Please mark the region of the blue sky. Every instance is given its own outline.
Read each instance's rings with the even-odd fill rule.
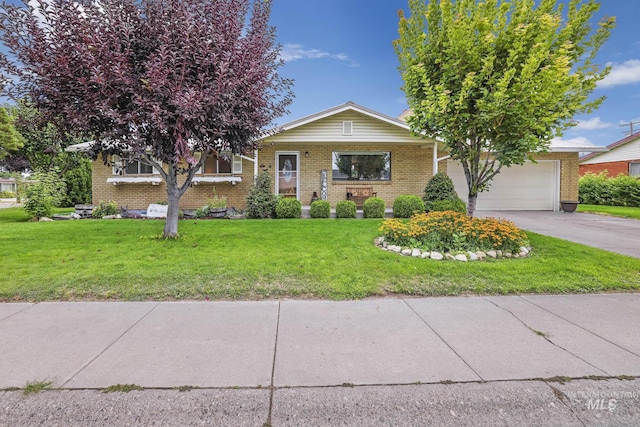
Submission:
[[[272,22],[277,28],[277,39],[283,46],[283,55],[287,63],[280,69],[283,75],[295,80],[294,90],[295,96],[289,115],[281,119],[281,123],[296,119],[348,101],[352,101],[385,114],[396,117],[407,107],[392,41],[398,38],[398,9],[407,9],[408,0],[324,0],[320,2],[304,0],[273,0]],[[640,121],[640,32],[637,24],[640,11],[640,0],[600,0],[601,8],[592,25],[603,16],[616,16],[617,25],[608,41],[599,52],[596,62],[602,65],[609,64],[613,66],[612,73],[600,83],[593,95],[608,97],[599,109],[590,114],[575,117],[579,124],[565,132],[562,139],[587,141],[597,145],[607,145],[624,137],[629,128],[619,126],[630,121]],[[634,126],[634,132],[640,131],[639,123]]]

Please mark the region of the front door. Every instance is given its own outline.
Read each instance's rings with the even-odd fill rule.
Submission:
[[[278,166],[276,184],[276,194],[277,194],[283,197],[299,198],[299,153],[295,152],[276,152],[276,163]]]

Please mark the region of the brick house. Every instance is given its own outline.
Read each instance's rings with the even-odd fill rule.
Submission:
[[[581,157],[579,167],[580,176],[590,173],[598,174],[602,172],[606,172],[608,176],[614,177],[620,174],[640,177],[640,131],[626,137],[607,146],[607,152],[593,152]]]
[[[275,193],[285,197],[295,197],[304,205],[309,205],[314,194],[329,201],[332,206],[347,197],[347,192],[362,189],[375,193],[390,207],[397,196],[403,194],[421,195],[428,180],[438,171],[444,171],[451,176],[461,197],[466,198],[466,183],[460,165],[448,158],[441,142],[414,136],[403,120],[384,115],[356,104],[349,102],[282,125],[280,133],[263,140],[261,150],[249,156],[235,156],[228,160],[212,157],[194,179],[193,185],[181,198],[181,209],[199,208],[211,197],[214,184],[218,195],[227,197],[229,206],[245,207],[245,198],[260,167],[266,167],[272,174]],[[559,200],[578,200],[578,153],[599,147],[554,142],[549,152],[535,155],[537,162],[505,169],[496,177],[489,192],[479,195],[477,210],[559,210]],[[122,165],[114,158],[114,166],[105,166],[100,159],[92,163],[93,201],[115,200],[118,205],[139,209],[166,199],[165,187],[161,177],[150,168],[137,163]],[[88,143],[71,146],[70,150],[81,151]]]

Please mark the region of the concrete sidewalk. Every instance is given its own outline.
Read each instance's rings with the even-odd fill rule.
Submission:
[[[146,407],[167,425],[173,424],[169,416],[201,414],[208,407],[209,421],[242,425],[333,425],[339,422],[348,425],[375,425],[393,414],[410,418],[388,418],[402,424],[483,423],[502,416],[505,422],[545,423],[547,419],[557,424],[586,423],[605,414],[611,422],[640,421],[640,380],[627,378],[640,376],[640,294],[604,294],[596,295],[478,297],[393,299],[336,302],[320,301],[210,302],[65,302],[30,304],[0,304],[0,389],[23,388],[28,382],[51,381],[57,390],[26,397],[19,391],[0,391],[0,425],[10,425],[30,414],[30,420],[64,422],[65,411],[47,415],[52,406],[80,411],[81,424],[101,423],[87,418],[98,412],[117,424],[128,423],[117,408]],[[616,399],[616,411],[593,412],[595,403],[585,400],[594,389],[605,397],[625,393],[626,399]],[[148,389],[142,392],[103,394],[96,390],[119,384],[134,384]],[[486,399],[501,402],[503,406],[472,409]],[[557,382],[558,377],[584,378],[564,385]],[[203,388],[185,393],[171,389]],[[425,412],[424,404],[432,405],[432,413]],[[512,408],[501,416],[500,408]]]

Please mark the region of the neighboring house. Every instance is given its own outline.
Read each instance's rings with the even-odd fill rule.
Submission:
[[[0,178],[0,192],[9,192],[16,193],[17,188],[15,179],[13,178]]]
[[[329,201],[333,208],[339,200],[345,200],[350,188],[366,187],[385,201],[387,207],[392,207],[394,199],[401,194],[422,195],[428,180],[440,169],[451,176],[461,197],[466,199],[466,183],[460,165],[449,159],[441,142],[412,135],[408,125],[403,121],[349,102],[283,125],[279,134],[263,139],[261,150],[252,156],[235,156],[229,161],[213,158],[196,177],[193,186],[181,198],[181,207],[186,209],[200,207],[211,197],[214,184],[218,195],[227,197],[230,206],[245,207],[245,198],[259,167],[266,167],[272,173],[275,193],[284,197],[295,197],[304,205],[309,205],[314,194]],[[568,143],[552,144],[549,152],[536,155],[537,162],[502,170],[493,182],[490,191],[479,196],[477,210],[558,210],[560,200],[578,200],[578,153],[601,147]],[[166,200],[165,186],[160,176],[150,168],[136,163],[124,165],[115,157],[113,166],[105,166],[100,159],[93,162],[93,201],[114,200],[119,205],[134,209],[145,208],[148,204]],[[85,142],[69,149],[79,151],[88,146]]]
[[[614,177],[620,174],[634,176],[640,176],[640,132],[637,132],[607,146],[608,152],[594,152],[586,155],[580,158],[580,164],[579,168],[580,176],[582,176],[589,172],[598,174],[606,171],[608,176]]]

